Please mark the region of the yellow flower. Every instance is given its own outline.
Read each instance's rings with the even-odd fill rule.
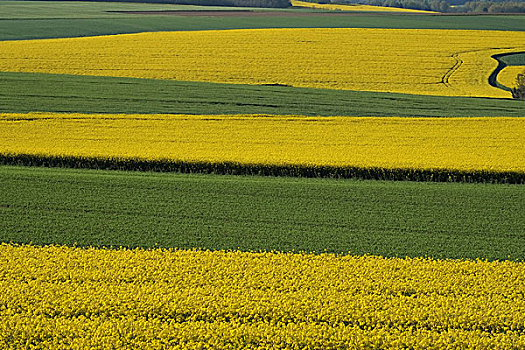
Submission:
[[[469,349],[525,348],[525,281],[525,266],[524,262],[408,259],[323,254],[259,253],[214,251],[70,248],[62,246],[37,247],[2,244],[0,248],[0,348],[111,348],[240,349],[287,349],[310,348],[325,349],[398,348],[431,349],[456,348]]]
[[[323,166],[377,168],[442,169],[468,171],[480,170],[525,172],[525,118],[374,118],[236,115],[195,116],[191,115],[131,115],[30,113],[26,114],[0,114],[0,154],[27,154],[47,156],[60,156],[181,161],[188,162],[235,163],[247,165],[299,165],[311,167]]]
[[[161,32],[94,37],[0,42],[0,71],[54,73],[67,74],[128,77],[243,84],[282,84],[291,86],[436,95],[494,97],[510,97],[510,93],[488,85],[488,77],[497,66],[497,61],[490,57],[494,54],[525,50],[525,32],[499,31],[339,28],[333,29],[313,28],[309,29],[269,29],[213,31]]]

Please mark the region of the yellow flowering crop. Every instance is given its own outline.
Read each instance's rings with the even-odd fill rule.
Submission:
[[[516,87],[517,83],[516,81],[519,74],[524,74],[525,76],[525,66],[507,66],[499,73],[497,78],[498,82],[507,87],[512,88]]]
[[[142,33],[111,36],[0,42],[0,71],[57,73],[66,74],[128,77],[245,84],[281,84],[302,87],[375,91],[435,95],[495,97],[510,97],[510,93],[490,86],[487,79],[498,63],[490,55],[525,50],[525,32],[499,31],[380,29],[270,29]]]
[[[195,116],[191,115],[130,115],[29,113],[25,114],[0,114],[0,154],[23,154],[121,158],[164,159],[183,161],[230,162],[245,164],[353,166],[360,167],[506,171],[525,172],[525,118],[376,118],[228,115]]]
[[[327,10],[354,11],[379,12],[398,12],[421,13],[437,13],[433,11],[429,11],[409,9],[390,7],[376,6],[356,4],[356,5],[328,4],[322,4],[296,0],[291,1],[292,6],[297,7],[303,7]]]
[[[2,244],[0,250],[0,348],[41,348],[64,349],[78,348],[205,349],[400,349],[505,349],[525,347],[525,263],[506,262],[385,258],[381,257],[321,254],[262,253],[182,250],[111,250],[57,246],[39,247]]]

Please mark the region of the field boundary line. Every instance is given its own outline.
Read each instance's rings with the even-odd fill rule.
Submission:
[[[247,164],[232,162],[193,162],[170,160],[150,160],[135,158],[103,158],[72,156],[52,156],[33,154],[7,154],[0,154],[0,165],[19,166],[108,170],[188,173],[205,174],[287,177],[353,179],[395,181],[441,182],[489,183],[506,184],[525,184],[525,173],[513,171],[467,170],[441,169],[427,169],[365,167],[351,166],[346,167],[338,166],[255,164]]]

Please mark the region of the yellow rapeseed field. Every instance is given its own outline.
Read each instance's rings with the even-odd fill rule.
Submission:
[[[497,79],[499,83],[507,87],[512,88],[516,87],[517,83],[517,77],[520,73],[525,75],[525,66],[507,66],[499,73]]]
[[[409,9],[390,7],[376,6],[356,4],[357,5],[328,4],[322,4],[303,1],[295,0],[291,1],[292,6],[297,7],[303,7],[326,10],[350,11],[377,12],[397,12],[420,13],[437,13],[433,11],[429,11]]]
[[[79,348],[192,349],[389,349],[516,349],[525,347],[525,263],[507,262],[385,258],[380,257],[322,254],[263,253],[183,250],[113,250],[56,246],[39,247],[0,244],[0,347],[63,349]]]
[[[319,166],[317,165],[395,168],[510,171],[525,172],[525,118],[377,118],[235,115],[130,115],[29,113],[25,114],[0,114],[0,154],[57,155],[112,158],[166,159],[183,161],[230,162],[245,164],[294,165]]]
[[[495,97],[510,97],[510,93],[490,86],[487,79],[498,63],[490,55],[525,50],[525,32],[498,31],[379,29],[314,28],[310,29],[272,29],[143,33],[95,37],[0,42],[0,71],[57,73],[65,74],[130,77],[244,84],[281,84],[302,87],[375,91],[435,95]]]

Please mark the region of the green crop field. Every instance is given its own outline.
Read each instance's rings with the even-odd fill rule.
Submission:
[[[525,66],[525,52],[521,52],[523,53],[512,54],[505,56],[503,56],[499,59],[502,61],[507,65],[510,66]]]
[[[418,29],[453,29],[506,30],[521,31],[525,30],[525,17],[519,15],[499,16],[461,16],[384,14],[362,13],[358,15],[336,16],[313,15],[309,16],[285,16],[281,13],[275,16],[248,17],[196,16],[177,16],[139,15],[121,14],[106,11],[124,11],[195,10],[203,7],[157,4],[72,2],[34,1],[0,1],[0,40],[9,40],[103,35],[152,31],[248,29],[253,28],[395,28]],[[264,11],[293,12],[312,12],[307,9],[264,9]],[[224,7],[220,10],[229,10]]]
[[[284,87],[224,84],[102,77],[75,76],[25,73],[0,73],[0,110],[4,112],[32,112],[37,111],[56,112],[103,113],[165,113],[216,114],[290,114],[333,116],[388,116],[427,117],[473,117],[494,116],[525,117],[524,102],[519,100],[428,96],[402,94]]]
[[[0,241],[17,243],[144,247],[176,247],[183,248],[261,250],[337,252],[342,253],[445,258],[522,259],[525,255],[525,187],[517,185],[462,184],[305,179],[290,178],[160,174],[153,173],[11,167],[0,167],[2,190],[0,197]]]
[[[525,31],[524,16],[511,16],[507,17],[493,16],[476,17],[472,16],[459,20],[461,16],[399,15],[386,16],[370,14],[370,15],[332,17],[324,16],[313,16],[297,17],[293,16],[239,17],[144,16],[135,18],[125,17],[121,18],[53,19],[34,19],[28,20],[22,19],[0,20],[0,40],[9,40],[89,36],[154,31],[203,30],[217,30],[263,28],[383,28],[416,29],[445,29],[508,30]]]
[[[204,9],[208,11],[237,11],[242,10],[261,11],[260,8],[213,6],[208,6],[204,7],[200,6],[168,4],[131,2],[96,2],[74,1],[22,1],[0,0],[0,8],[3,10],[0,14],[0,20],[25,19],[29,20],[40,19],[78,19],[101,18],[137,18],[138,16],[134,14],[118,13],[118,11],[196,11]],[[272,9],[270,8],[263,11],[292,11],[287,9]],[[306,9],[301,11],[311,11]]]

